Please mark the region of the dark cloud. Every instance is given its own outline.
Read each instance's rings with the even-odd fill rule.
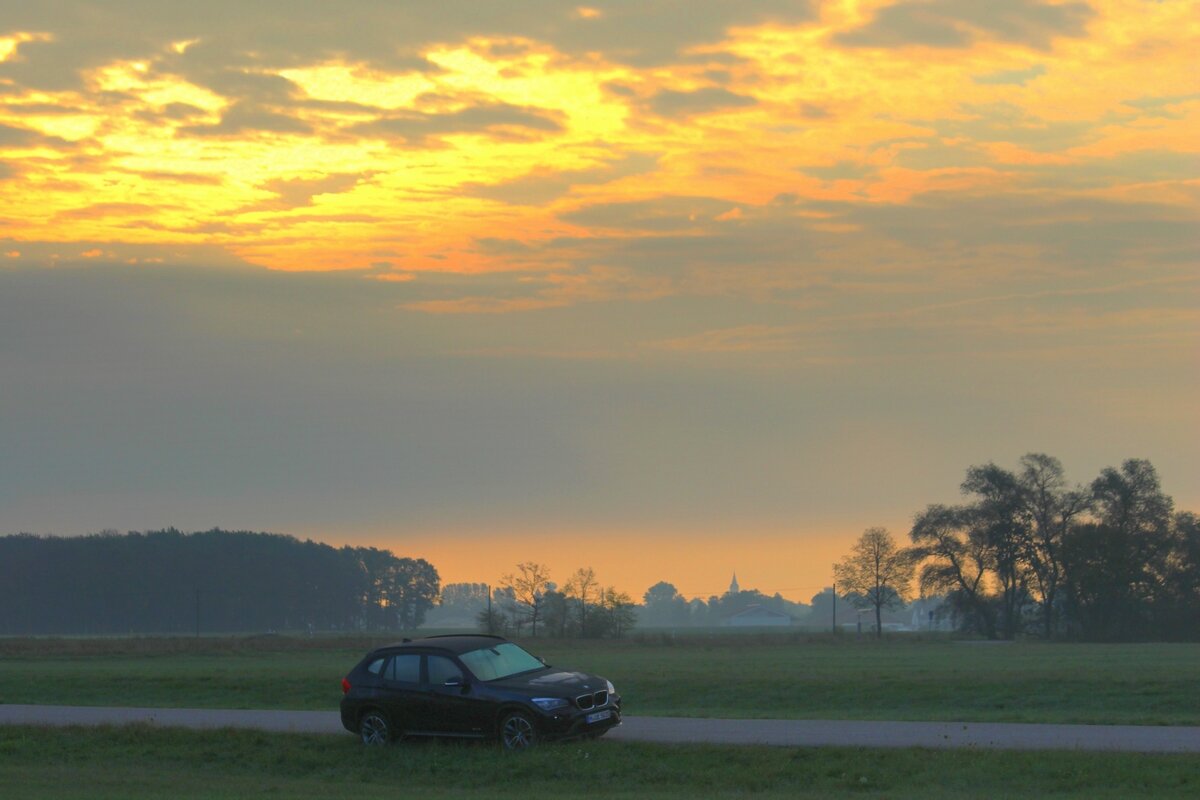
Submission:
[[[393,72],[432,69],[420,55],[431,43],[460,43],[477,36],[528,38],[549,44],[575,58],[597,53],[608,59],[642,65],[670,63],[693,46],[719,41],[729,28],[773,20],[797,22],[814,18],[812,4],[806,0],[764,0],[750,5],[722,0],[645,0],[636,4],[618,0],[597,0],[589,4],[601,12],[597,19],[581,19],[572,5],[553,0],[536,0],[515,4],[454,0],[436,3],[379,3],[372,0],[344,0],[335,5],[274,0],[248,3],[237,0],[212,0],[202,5],[165,4],[151,0],[107,0],[103,4],[53,0],[1,0],[0,15],[7,30],[45,31],[54,34],[54,41],[22,43],[18,58],[0,64],[0,75],[25,88],[52,91],[82,88],[81,72],[119,59],[151,59],[164,62],[161,67],[207,86],[220,87],[242,98],[246,85],[228,85],[220,70],[276,69],[335,60],[358,62]],[[169,49],[172,42],[196,41],[180,55]]]
[[[299,87],[293,82],[279,75],[257,73],[227,69],[188,75],[194,82],[224,97],[257,103],[284,104],[303,94]]]
[[[464,193],[516,205],[538,205],[550,202],[567,193],[575,186],[604,184],[621,178],[651,172],[657,167],[658,159],[654,156],[636,153],[589,169],[537,172],[509,181],[497,184],[484,184],[468,183],[458,189]]]
[[[1037,64],[1023,69],[1005,70],[973,77],[974,82],[983,85],[1016,85],[1023,86],[1030,81],[1045,74],[1047,69],[1041,64]]]
[[[835,164],[827,166],[806,165],[796,168],[801,172],[827,181],[840,180],[863,180],[873,177],[877,174],[877,169],[870,165],[849,161],[840,161]]]
[[[939,139],[930,139],[923,142],[898,149],[891,161],[893,165],[904,168],[923,171],[947,169],[967,169],[994,166],[994,160],[974,143],[961,143],[947,144]]]
[[[22,127],[7,125],[0,122],[0,147],[7,148],[21,148],[48,147],[58,149],[71,147],[72,143],[57,137],[45,135],[37,131]]]
[[[1055,152],[1083,143],[1096,134],[1099,126],[1092,120],[1072,121],[1052,121],[1033,116],[1019,106],[1004,101],[990,104],[962,104],[959,108],[965,118],[943,118],[931,120],[908,120],[913,124],[934,129],[942,137],[953,139],[966,138],[973,142],[1007,142],[1042,152]]]
[[[213,136],[227,136],[250,133],[307,134],[312,132],[311,125],[293,116],[248,104],[236,103],[224,112],[219,122],[209,125],[190,125],[177,128],[177,134],[202,137]]]
[[[155,125],[167,122],[181,122],[192,121],[198,118],[207,118],[210,114],[208,110],[186,103],[177,102],[168,104],[159,108],[144,108],[137,111],[132,114],[139,120]]]
[[[1200,93],[1190,93],[1192,94],[1170,95],[1165,96],[1151,95],[1122,101],[1124,105],[1139,109],[1146,116],[1168,119],[1183,119],[1185,114],[1180,110],[1176,110],[1175,107],[1200,100]]]
[[[828,119],[833,116],[829,109],[825,106],[807,102],[801,104],[799,110],[802,116],[807,119],[819,120],[824,119]]]
[[[646,105],[655,114],[666,117],[684,117],[726,109],[753,106],[758,102],[755,98],[735,93],[723,88],[710,87],[691,91],[661,90],[648,98]]]
[[[1076,37],[1084,35],[1086,24],[1096,15],[1090,5],[1081,2],[1051,3],[1039,0],[904,0],[883,8],[863,27],[834,36],[835,41],[848,46],[895,47],[918,45],[937,47],[966,47],[980,37],[993,38],[1047,50],[1055,37]]]
[[[242,211],[283,210],[309,206],[313,204],[313,198],[319,195],[344,193],[351,190],[364,180],[371,178],[371,173],[357,174],[340,173],[325,175],[319,178],[278,179],[269,181],[257,188],[274,193],[275,198],[242,209]]]
[[[447,112],[397,112],[372,121],[352,126],[349,131],[359,135],[398,140],[406,144],[427,145],[439,137],[454,134],[485,134],[497,138],[510,138],[531,132],[557,132],[563,128],[556,112],[545,109],[517,106],[505,103],[489,103]]]
[[[107,203],[97,203],[77,208],[62,211],[54,215],[56,219],[70,220],[89,219],[100,219],[114,217],[126,217],[142,215],[153,216],[164,207],[135,203],[109,202]]]
[[[1038,196],[1017,192],[983,195],[937,192],[916,197],[904,205],[866,205],[845,207],[838,216],[878,236],[889,238],[917,249],[941,248],[941,258],[953,258],[952,252],[968,253],[982,247],[1036,247],[1038,265],[1047,270],[1086,268],[1098,274],[1121,272],[1133,257],[1144,263],[1187,263],[1200,257],[1200,243],[1193,234],[1194,221],[1185,209],[1160,204],[1112,201],[1080,197]]]
[[[1023,167],[1021,172],[1037,176],[1046,184],[1061,188],[1097,188],[1118,185],[1132,185],[1161,182],[1170,182],[1182,185],[1200,180],[1200,155],[1166,150],[1143,150],[1121,154],[1108,158],[1092,158],[1068,165],[1036,165]]]
[[[641,231],[654,231],[663,232],[693,229],[710,224],[719,216],[733,211],[738,205],[729,201],[706,197],[665,196],[649,200],[596,204],[559,215],[565,221],[586,226]]]
[[[167,171],[135,170],[121,170],[149,181],[159,181],[195,185],[207,185],[216,186],[221,185],[225,182],[221,176],[195,173],[186,173]]]
[[[602,87],[605,91],[615,96],[628,99],[637,97],[637,90],[632,87],[616,82],[606,82]]]
[[[299,224],[308,223],[370,224],[378,224],[385,219],[376,215],[357,213],[344,213],[342,214],[298,214],[276,217],[263,223],[265,228],[282,227]]]

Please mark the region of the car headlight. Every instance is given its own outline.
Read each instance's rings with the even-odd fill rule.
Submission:
[[[541,709],[545,711],[552,711],[568,707],[570,702],[564,698],[542,697],[535,697],[530,700]]]
[[[615,695],[616,693],[615,688],[611,681],[606,681],[607,686],[607,690],[610,696]]]

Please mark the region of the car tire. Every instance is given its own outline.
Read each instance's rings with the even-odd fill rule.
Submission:
[[[360,716],[358,729],[361,742],[365,745],[373,746],[386,745],[396,737],[387,715],[376,709],[369,709]]]
[[[501,719],[499,727],[499,741],[504,750],[516,752],[530,750],[540,742],[536,726],[529,714],[522,712],[511,712]]]

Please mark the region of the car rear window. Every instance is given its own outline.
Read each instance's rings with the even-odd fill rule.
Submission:
[[[418,684],[420,680],[420,654],[400,654],[392,657],[387,666],[385,674],[385,679],[402,683]]]

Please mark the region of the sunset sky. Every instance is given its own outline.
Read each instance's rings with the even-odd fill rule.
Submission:
[[[830,582],[830,565],[866,527],[883,525],[905,539],[913,514],[931,502],[954,502],[966,467],[1046,451],[1082,484],[1128,457],[1150,458],[1179,508],[1200,511],[1200,17],[1195,0],[939,0],[495,2],[0,0],[0,533],[66,534],[166,527],[265,530],[430,558],[447,581],[494,581],[520,560],[545,561],[559,581],[580,565],[638,596],[657,579],[671,580],[687,596],[722,592],[735,568],[742,585],[805,600]]]

